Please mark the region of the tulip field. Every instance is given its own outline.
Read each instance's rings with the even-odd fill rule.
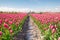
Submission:
[[[31,14],[31,16],[34,21],[38,26],[39,30],[40,29],[42,36],[44,36],[44,40],[60,40],[60,14],[58,13],[46,13],[44,14]]]
[[[19,33],[17,32],[20,31],[22,29],[22,25],[23,25],[25,20],[27,16],[27,14],[26,13],[22,13],[14,14],[2,13],[4,14],[0,14],[0,40],[13,40],[14,33],[15,34]]]
[[[16,14],[13,14],[13,13],[2,13],[0,14],[0,40],[15,40],[13,39],[15,34],[17,34],[18,32],[22,30],[22,27],[25,22],[26,24],[24,27],[26,26],[26,28],[25,29],[27,29],[27,30],[24,31],[27,31],[28,29],[27,29],[27,25],[28,27],[32,28],[32,31],[35,28],[33,26],[34,26],[34,23],[37,25],[36,27],[39,29],[40,32],[41,32],[41,34],[43,36],[43,40],[60,40],[60,14],[59,13],[43,13],[43,14],[33,13],[33,14],[32,13],[28,15],[28,14],[25,13],[16,13]],[[31,25],[32,27],[30,27],[29,23],[31,22]],[[33,22],[29,21],[31,19],[33,20]],[[28,18],[29,20],[27,22],[26,19]],[[29,17],[31,18],[29,19]],[[28,16],[30,16],[28,17]],[[26,21],[26,22],[25,21]],[[33,25],[32,25],[33,24]],[[38,27],[37,26],[38,26]],[[28,31],[29,32],[29,31]],[[31,32],[31,31],[30,31]],[[24,33],[24,32],[23,32]],[[37,32],[38,33],[38,32]],[[30,36],[31,36],[31,35]]]

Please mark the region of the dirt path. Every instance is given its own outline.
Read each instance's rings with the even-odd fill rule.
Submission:
[[[28,19],[30,19],[29,24],[28,30],[27,33],[27,40],[43,40],[43,36],[42,38],[41,34],[40,30],[39,30],[37,25],[35,24],[31,18]]]
[[[29,18],[28,16],[22,28],[22,31],[18,32],[18,34],[14,36],[14,40],[26,40],[26,35],[28,28]]]
[[[44,37],[41,37],[41,35],[40,30],[39,30],[37,25],[35,24],[31,18],[32,17],[28,17],[26,21],[23,26],[22,31],[18,33],[19,34],[14,37],[15,39],[13,40],[44,40],[42,38]]]

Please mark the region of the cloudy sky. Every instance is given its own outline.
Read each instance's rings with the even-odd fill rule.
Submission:
[[[4,10],[4,11],[8,10],[6,11],[10,10],[8,11],[14,11],[12,10],[17,11],[26,11],[30,10],[35,11],[60,11],[60,0],[0,0],[0,10]]]

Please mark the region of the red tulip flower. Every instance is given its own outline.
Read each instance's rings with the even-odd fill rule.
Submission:
[[[4,23],[4,27],[6,28],[10,28],[8,26],[8,24]]]
[[[0,37],[2,35],[2,31],[0,31]]]
[[[2,20],[0,18],[0,26],[2,24]]]
[[[50,24],[49,27],[51,29],[55,28],[55,26]]]

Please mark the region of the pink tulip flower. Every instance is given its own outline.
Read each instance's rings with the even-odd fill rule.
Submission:
[[[0,37],[2,35],[2,31],[0,31]]]
[[[52,29],[52,33],[53,35],[56,31],[56,29]]]
[[[9,24],[12,24],[14,22],[10,21],[9,20]]]
[[[4,27],[7,28],[9,28],[8,24],[4,23]]]
[[[0,18],[0,26],[2,24],[2,20]]]
[[[60,37],[58,37],[58,40],[60,40]]]

